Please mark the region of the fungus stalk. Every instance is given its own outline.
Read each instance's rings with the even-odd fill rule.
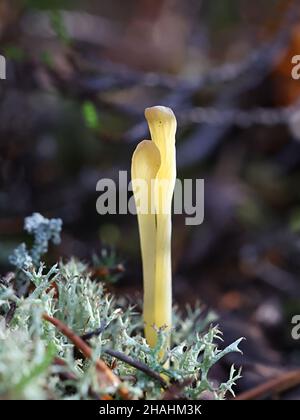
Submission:
[[[171,218],[172,200],[176,179],[176,154],[175,145],[176,119],[171,109],[158,106],[146,109],[145,114],[149,127],[152,141],[144,140],[137,147],[132,158],[132,181],[137,210],[143,266],[144,292],[144,310],[145,336],[150,346],[156,346],[156,332],[152,326],[171,328],[172,322],[172,279],[171,256],[171,241],[172,223]]]

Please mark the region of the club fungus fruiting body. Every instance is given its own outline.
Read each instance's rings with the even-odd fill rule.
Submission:
[[[148,123],[152,141],[144,140],[137,146],[132,159],[132,183],[137,209],[143,267],[144,291],[144,310],[145,336],[150,346],[154,346],[156,342],[156,333],[153,326],[170,328],[172,323],[172,280],[171,257],[171,241],[172,223],[171,218],[172,200],[176,179],[176,161],[175,138],[177,124],[175,116],[171,109],[160,106],[145,109],[145,116]]]
[[[144,305],[143,312],[145,325],[148,326],[155,324],[154,309],[154,286],[153,282],[155,277],[155,265],[156,219],[155,214],[151,210],[152,201],[151,192],[151,184],[160,166],[160,155],[159,151],[153,142],[144,139],[137,147],[132,158],[132,183],[135,194],[139,228],[141,250],[143,265],[144,299]],[[148,342],[152,344],[155,342],[155,333],[154,328],[146,328],[146,337]],[[144,189],[141,181],[142,179],[145,183]]]

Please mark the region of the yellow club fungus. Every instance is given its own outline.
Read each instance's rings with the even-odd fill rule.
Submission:
[[[156,342],[156,334],[154,326],[158,328],[165,327],[170,330],[172,323],[172,280],[171,257],[171,242],[172,222],[171,218],[172,200],[176,179],[176,161],[175,138],[177,124],[175,116],[171,109],[160,106],[145,109],[145,114],[149,127],[152,141],[144,140],[137,146],[132,159],[132,183],[137,209],[143,267],[144,291],[144,310],[145,336],[150,346],[154,346]]]

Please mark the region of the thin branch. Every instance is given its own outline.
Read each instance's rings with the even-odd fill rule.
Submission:
[[[272,395],[280,394],[299,385],[300,385],[300,370],[294,370],[296,371],[287,372],[262,384],[239,395],[234,400],[253,400],[265,398],[269,396],[274,396]]]
[[[126,355],[118,351],[108,349],[104,352],[110,356],[120,360],[129,365],[143,372],[152,378],[158,381],[163,388],[167,388],[168,384],[160,375],[151,369],[145,364]],[[87,341],[91,339],[92,337],[100,335],[104,331],[107,326],[105,323],[102,323],[100,327],[94,331],[93,331],[81,336],[81,340]]]
[[[105,353],[120,360],[129,365],[141,371],[150,377],[158,381],[163,388],[167,388],[168,385],[166,381],[157,373],[151,369],[145,364],[144,363],[134,359],[118,351],[107,349]]]
[[[93,353],[91,347],[89,346],[77,335],[67,326],[62,322],[56,318],[52,317],[45,313],[43,315],[43,319],[49,322],[53,325],[75,345],[81,352],[86,358],[93,359]],[[113,385],[114,387],[118,388],[118,392],[120,396],[124,399],[130,399],[128,390],[123,386],[120,380],[109,368],[101,359],[97,359],[95,363],[96,364],[96,368],[99,373],[101,378],[105,384],[109,386]]]
[[[94,337],[94,336],[98,336],[104,332],[107,327],[107,324],[104,322],[102,322],[99,328],[93,331],[87,333],[81,336],[81,338],[83,341],[87,341]]]
[[[181,124],[204,124],[204,123],[212,125],[225,125],[229,123],[242,128],[249,128],[250,126],[257,125],[271,126],[283,124],[288,124],[292,116],[300,111],[300,103],[297,101],[296,103],[288,106],[274,109],[275,108],[265,108],[259,107],[251,109],[237,109],[239,108],[220,109],[213,107],[197,107],[179,113],[179,117]]]

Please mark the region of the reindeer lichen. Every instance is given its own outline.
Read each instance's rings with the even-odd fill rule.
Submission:
[[[162,399],[175,383],[180,390],[181,397],[187,399],[200,399],[207,394],[216,399],[224,399],[229,392],[233,393],[234,384],[240,377],[240,371],[232,367],[228,381],[218,384],[210,378],[210,369],[230,352],[239,352],[240,339],[221,351],[218,345],[221,339],[221,334],[217,326],[212,326],[212,315],[202,316],[200,307],[187,308],[185,317],[174,309],[173,319],[172,346],[161,359],[160,349],[169,341],[170,330],[157,329],[157,343],[152,349],[144,338],[142,314],[123,297],[114,296],[106,291],[106,285],[93,279],[90,267],[73,258],[65,263],[61,262],[47,269],[43,263],[34,264],[46,250],[49,241],[58,242],[61,225],[59,221],[52,222],[36,215],[25,223],[27,231],[35,235],[33,248],[28,251],[23,245],[14,252],[11,262],[24,277],[30,286],[22,296],[16,289],[16,281],[0,281],[0,399],[90,399],[101,398],[108,394],[114,397],[118,389],[101,384],[94,361],[101,358],[126,387],[132,398]],[[54,326],[43,319],[45,313],[65,324],[86,341],[92,349],[93,355],[91,359],[85,359],[72,342]]]

